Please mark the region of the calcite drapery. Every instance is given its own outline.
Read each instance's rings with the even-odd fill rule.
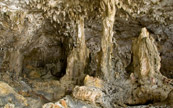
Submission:
[[[105,79],[110,80],[112,80],[109,78],[113,78],[111,74],[112,72],[111,73],[112,67],[112,62],[111,64],[112,56],[111,58],[113,45],[112,42],[113,32],[113,28],[115,17],[114,19],[116,11],[115,5],[115,1],[113,0],[102,0],[101,3],[101,7],[103,12],[102,16],[103,20],[102,19],[103,29],[103,33],[101,39],[101,50],[100,57],[101,55],[100,61],[100,65],[101,71],[104,76]]]

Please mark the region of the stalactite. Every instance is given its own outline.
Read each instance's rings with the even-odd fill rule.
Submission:
[[[70,54],[67,59],[67,63],[66,74],[61,80],[63,83],[63,81],[68,82],[66,81],[70,80],[70,82],[75,81],[73,82],[79,84],[82,79],[83,81],[84,76],[84,72],[86,64],[87,59],[89,55],[89,51],[86,46],[85,40],[84,27],[84,18],[82,17],[78,17],[80,18],[76,21],[77,25],[77,29],[76,42],[77,44],[75,48],[73,48],[73,49],[70,53]]]
[[[115,17],[116,8],[115,7],[115,1],[113,0],[103,0],[101,3],[101,7],[103,12],[102,17],[103,31],[101,39],[101,48],[100,57],[101,55],[100,60],[100,67],[101,71],[104,76],[105,79],[112,78],[112,65],[111,61],[112,57],[111,58],[112,54],[113,45],[112,42],[113,32],[113,28]]]

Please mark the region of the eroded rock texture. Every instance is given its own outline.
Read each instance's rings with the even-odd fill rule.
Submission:
[[[172,107],[173,93],[173,81],[172,83],[173,74],[173,0],[0,0],[0,87],[0,107],[9,108],[41,108],[100,108],[141,107]]]

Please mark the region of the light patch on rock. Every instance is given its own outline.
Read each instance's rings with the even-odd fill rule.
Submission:
[[[76,86],[73,91],[73,96],[77,99],[83,100],[84,101],[88,101],[94,104],[99,103],[100,99],[104,96],[104,94],[100,89],[91,87],[82,86],[78,87],[80,86]]]
[[[96,87],[101,89],[102,87],[103,89],[103,80],[99,79],[100,78],[95,78],[88,75],[87,75],[84,80],[84,85],[90,87]]]
[[[5,105],[4,108],[15,108],[15,105],[10,103],[9,103]]]

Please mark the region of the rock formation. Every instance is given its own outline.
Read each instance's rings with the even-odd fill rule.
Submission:
[[[79,83],[83,80],[84,76],[84,73],[87,62],[87,60],[89,56],[89,51],[86,46],[85,42],[84,27],[84,18],[82,17],[78,17],[80,18],[76,21],[77,23],[77,29],[76,44],[77,42],[76,48],[73,48],[71,52],[70,53],[70,54],[67,59],[67,62],[66,75],[61,79],[66,82],[63,83],[67,83],[68,80],[72,82],[74,81],[75,84],[81,84]]]
[[[172,107],[173,93],[173,42],[173,0],[0,0],[0,87],[0,107],[9,108],[53,108],[116,108],[125,107],[130,108],[137,107]]]
[[[172,84],[173,82],[171,79],[168,79],[161,74],[160,71],[160,60],[161,60],[156,46],[154,42],[154,40],[149,34],[149,33],[146,28],[142,28],[140,36],[135,40],[134,40],[132,49],[133,53],[133,63],[134,73],[131,73],[130,77],[134,87],[135,84],[134,90],[132,92],[132,96],[130,100],[129,99],[129,104],[144,104],[148,102],[152,102],[163,101],[167,98],[169,93],[170,93],[173,88]]]
[[[112,76],[113,76],[112,71],[112,51],[113,45],[112,41],[113,37],[113,28],[115,17],[115,11],[116,13],[115,5],[115,1],[113,0],[105,0],[101,1],[101,8],[103,11],[102,10],[102,15],[103,33],[101,37],[101,48],[100,57],[101,55],[100,60],[100,70],[102,73],[105,79],[109,81],[109,80],[113,79]]]

